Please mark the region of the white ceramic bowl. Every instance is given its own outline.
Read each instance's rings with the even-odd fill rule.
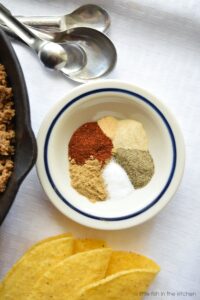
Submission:
[[[179,184],[183,173],[185,157],[184,144],[182,135],[174,117],[164,104],[155,97],[143,90],[130,84],[114,80],[104,80],[82,85],[74,89],[63,99],[57,103],[50,111],[45,118],[40,129],[38,137],[38,152],[37,169],[41,183],[46,193],[53,204],[65,215],[79,223],[89,227],[107,230],[113,230],[126,228],[140,224],[146,221],[157,214],[169,201],[175,192]],[[145,187],[136,191],[131,196],[121,199],[112,199],[96,203],[92,203],[82,196],[71,187],[68,169],[68,159],[67,155],[68,143],[74,131],[81,125],[86,122],[95,121],[106,115],[112,115],[121,119],[126,118],[138,120],[142,123],[147,133],[149,141],[149,148],[154,160],[155,166],[155,173],[149,184]]]

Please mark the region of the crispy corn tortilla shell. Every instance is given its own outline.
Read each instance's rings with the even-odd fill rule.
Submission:
[[[31,252],[36,250],[39,245],[44,244],[48,242],[62,238],[66,238],[71,237],[72,239],[72,235],[69,233],[66,233],[62,234],[54,236],[49,237],[40,241],[36,243],[26,251],[24,255],[16,262],[8,274],[7,274],[6,278],[9,274],[10,273],[12,273],[16,267],[20,264],[21,264],[21,261],[27,257],[28,257],[29,253],[31,253]]]
[[[87,238],[85,239],[74,239],[74,253],[77,253],[91,250],[100,248],[104,248],[108,246],[104,240],[96,239],[91,239]],[[70,237],[73,238],[73,237],[71,233],[66,233],[62,234],[50,237],[40,241],[32,246],[26,253],[28,253],[31,249],[36,247],[39,245],[55,240],[66,237]]]
[[[28,287],[32,287],[39,278],[50,268],[65,258],[75,253],[92,250],[93,249],[102,248],[106,247],[106,243],[104,241],[95,239],[81,239],[73,240],[71,234],[65,233],[59,235],[53,236],[40,241],[32,246],[12,268],[8,273],[2,283],[0,283],[0,297],[3,297],[7,299],[11,299],[16,297],[16,295],[20,296],[21,300],[25,299],[29,292]],[[23,285],[22,290],[18,292],[18,287],[23,281]],[[47,258],[46,263],[43,259],[43,254]],[[16,282],[17,286],[16,287],[10,286]],[[56,258],[51,254],[57,252]],[[30,267],[32,269],[30,273],[29,271]],[[66,238],[70,238],[70,240],[66,240]],[[29,275],[26,275],[28,271]],[[23,276],[20,274],[23,273]]]
[[[120,272],[107,277],[99,281],[89,285],[82,289],[75,298],[70,298],[70,300],[139,300],[143,299],[144,294],[153,280],[156,274],[156,270],[148,270],[150,269],[144,270],[136,269],[134,270],[129,270]]]
[[[89,284],[97,281],[105,277],[106,272],[110,258],[112,250],[107,248],[108,249],[98,249],[84,252],[76,254],[62,261],[53,268],[52,268],[44,274],[32,289],[31,295],[26,300],[45,300],[49,299],[54,300],[60,300],[73,299],[80,289]]]
[[[108,268],[106,274],[106,276],[117,273],[121,271],[123,271],[133,269],[152,269],[157,271],[157,273],[160,269],[160,268],[154,261],[142,255],[136,253],[132,253],[123,251],[113,251],[111,257]]]
[[[23,300],[27,298],[30,293],[30,291],[35,283],[43,274],[47,269],[55,265],[62,260],[69,256],[73,254],[74,250],[74,239],[70,237],[61,237],[57,238],[53,237],[38,243],[31,248],[14,266],[7,275],[3,281],[0,288],[0,299],[12,300],[17,299]]]
[[[106,246],[106,242],[102,240],[94,239],[75,239],[74,242],[75,244],[74,249],[74,253],[77,253],[92,250],[100,248],[105,248]]]
[[[37,245],[43,244],[47,242],[48,242],[62,238],[70,237],[73,238],[72,234],[70,233],[62,233],[64,234],[54,235],[56,236],[51,236],[45,239],[41,240],[32,246],[29,250],[30,250],[34,247],[39,246]]]
[[[74,300],[109,300],[114,299],[119,300],[124,299],[129,300],[137,300],[142,299],[141,294],[145,292],[149,285],[160,268],[154,261],[142,255],[123,251],[113,251],[106,247],[105,241],[94,239],[75,239],[69,234],[62,234],[45,239],[39,242],[29,249],[25,254],[14,266],[0,285],[0,299],[5,300],[13,300],[17,299],[22,300],[44,300],[48,299],[57,300],[67,299]],[[117,293],[112,292],[112,288],[117,288]],[[123,294],[125,289],[126,294]]]

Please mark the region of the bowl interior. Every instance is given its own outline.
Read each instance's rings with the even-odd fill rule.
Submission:
[[[60,200],[70,204],[81,212],[86,213],[99,218],[120,218],[132,214],[137,214],[152,205],[164,191],[169,182],[173,172],[175,157],[173,141],[173,135],[165,121],[164,116],[151,104],[136,95],[113,91],[108,92],[103,92],[84,95],[78,100],[63,106],[57,113],[48,131],[48,142],[46,141],[46,167],[48,170],[54,190],[57,190],[62,197]],[[72,134],[79,126],[86,122],[99,120],[97,119],[109,115],[114,116],[120,119],[128,118],[136,120],[142,123],[147,133],[149,141],[149,150],[154,160],[155,168],[155,173],[149,184],[144,188],[132,191],[127,194],[124,192],[123,196],[110,198],[105,201],[92,203],[73,189],[70,184],[68,157],[68,144]]]

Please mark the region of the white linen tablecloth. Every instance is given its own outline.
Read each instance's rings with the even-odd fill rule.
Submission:
[[[108,77],[129,81],[153,93],[171,108],[181,126],[184,135],[186,147],[186,166],[184,176],[180,187],[170,203],[160,214],[147,223],[131,229],[115,232],[107,232],[90,229],[77,224],[62,215],[48,200],[38,180],[35,169],[33,169],[23,183],[15,200],[14,204],[0,229],[0,278],[2,278],[15,261],[20,257],[27,248],[40,239],[64,232],[71,232],[78,236],[83,237],[104,238],[113,248],[137,251],[155,259],[161,266],[161,271],[145,299],[181,299],[200,299],[200,161],[200,55],[200,4],[198,0],[165,1],[153,0],[91,0],[89,2],[99,4],[109,11],[112,18],[112,24],[109,34],[118,49],[118,62],[116,68]],[[30,99],[31,113],[33,129],[36,135],[43,119],[50,107],[77,85],[63,77],[50,72],[43,68],[33,53],[23,45],[13,43],[24,72]],[[62,14],[88,2],[88,0],[67,1],[63,0],[1,0],[13,13],[20,15],[39,15]]]

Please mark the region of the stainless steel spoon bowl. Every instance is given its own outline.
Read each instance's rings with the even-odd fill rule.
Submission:
[[[66,31],[58,32],[51,32],[51,33],[34,29],[32,29],[35,35],[36,35],[43,39],[61,44],[65,49],[65,43],[77,43],[85,52],[87,56],[87,61],[85,67],[77,74],[71,74],[77,78],[82,82],[85,82],[92,79],[98,78],[107,74],[113,69],[116,63],[117,57],[116,49],[111,41],[107,36],[100,32],[96,30],[89,28],[79,27],[81,28],[74,28]]]
[[[67,73],[75,72],[83,68],[86,62],[85,55],[84,51],[77,45],[72,45],[68,44],[65,48],[59,44],[49,41],[45,41],[36,35],[14,17],[11,15],[10,11],[1,4],[0,5],[0,19],[19,37],[38,54],[38,56],[41,61],[47,68],[61,70],[64,68]],[[72,56],[75,59],[71,59]]]
[[[83,49],[87,57],[87,61],[84,67],[80,71],[70,74],[70,78],[76,81],[82,82],[86,82],[103,76],[109,73],[114,67],[116,63],[117,59],[117,55],[116,50],[113,44],[107,36],[100,32],[96,30],[89,28],[79,27],[81,28],[76,28],[65,31],[59,32],[48,32],[34,29],[30,28],[34,35],[44,40],[54,42],[61,44],[64,48],[68,45],[75,44]],[[14,34],[4,27],[3,27],[10,35],[16,37]],[[64,67],[61,72],[65,73],[69,77]]]
[[[77,27],[89,27],[97,30],[102,32],[106,32],[110,25],[110,18],[106,10],[96,5],[88,4],[89,5],[84,5],[73,11],[72,13],[61,16],[34,16],[28,17],[20,16],[16,17],[22,22],[27,25],[35,27],[43,28],[47,30],[54,30],[56,29],[62,31]]]

